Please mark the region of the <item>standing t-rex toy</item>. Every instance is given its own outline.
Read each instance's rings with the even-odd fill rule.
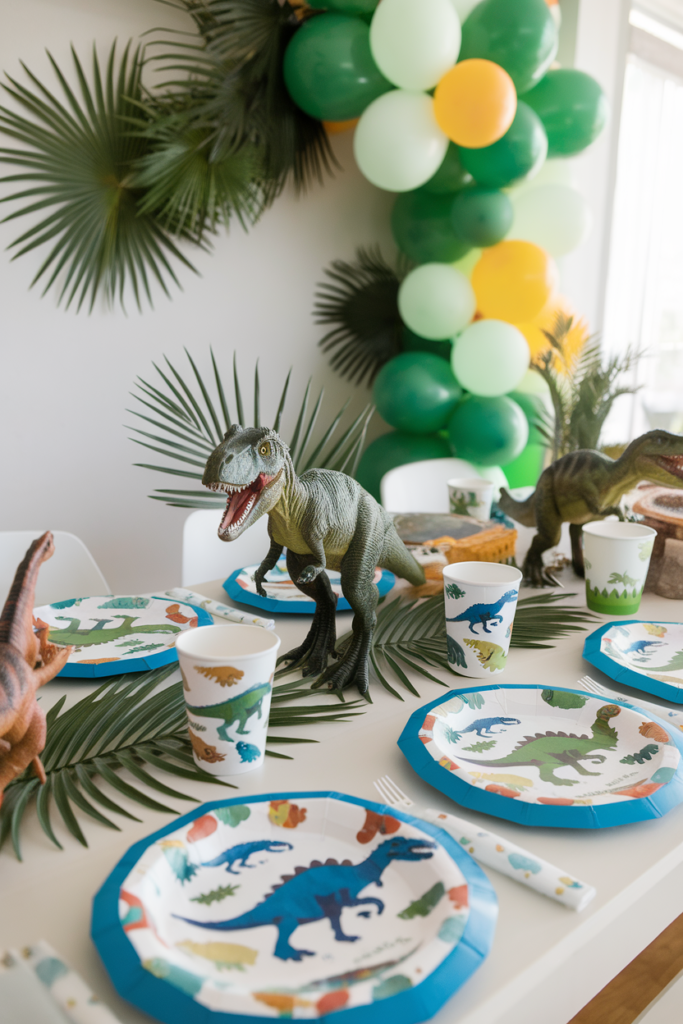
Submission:
[[[683,437],[660,430],[653,430],[634,440],[616,461],[596,450],[578,450],[561,457],[542,473],[534,493],[524,502],[516,502],[505,490],[501,490],[500,507],[509,516],[526,526],[536,526],[537,532],[528,551],[523,568],[525,582],[534,586],[553,585],[557,582],[544,571],[542,559],[543,552],[559,543],[562,523],[569,522],[572,547],[572,564],[577,575],[583,577],[584,569],[581,542],[581,525],[614,514],[623,520],[624,516],[618,505],[623,495],[644,479],[683,489]]]
[[[355,683],[362,695],[368,694],[368,656],[375,623],[378,592],[373,581],[376,565],[387,569],[417,585],[424,583],[424,572],[402,543],[389,516],[355,480],[341,472],[313,468],[297,477],[286,445],[272,429],[232,426],[209,458],[203,476],[203,485],[228,495],[226,511],[217,532],[221,541],[233,541],[265,512],[269,517],[270,549],[254,576],[258,592],[264,596],[263,581],[286,547],[288,571],[297,588],[317,603],[311,628],[302,645],[283,656],[307,675],[322,673],[318,681],[339,691]],[[325,568],[341,571],[341,588],[354,613],[352,640],[338,664],[327,667],[328,655],[334,654],[336,597],[331,589]]]
[[[34,632],[33,625],[34,594],[40,565],[54,554],[54,536],[48,532],[32,543],[18,568],[0,619],[0,804],[4,787],[31,764],[43,784],[47,780],[39,757],[46,740],[45,714],[36,701],[36,691],[55,676],[66,663],[72,647],[59,648],[47,642],[47,626]],[[40,654],[41,665],[35,667]]]

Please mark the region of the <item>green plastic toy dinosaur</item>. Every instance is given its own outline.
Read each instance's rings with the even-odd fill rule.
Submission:
[[[615,514],[623,521],[624,515],[618,504],[624,494],[635,487],[640,481],[647,480],[672,487],[683,488],[683,437],[660,430],[653,430],[634,440],[616,461],[601,452],[585,449],[570,453],[557,460],[542,473],[534,493],[524,502],[515,501],[505,490],[501,490],[500,507],[509,516],[525,526],[535,526],[537,530],[525,560],[523,570],[526,583],[535,586],[556,585],[556,581],[544,571],[542,553],[560,542],[562,522],[570,523],[573,569],[583,578],[584,570],[581,542],[581,528],[583,524]]]
[[[588,771],[579,762],[586,759],[595,765],[604,762],[605,758],[597,750],[614,750],[619,739],[616,730],[609,725],[609,720],[619,714],[621,709],[615,705],[605,705],[599,709],[594,723],[591,728],[592,736],[549,732],[524,738],[511,753],[498,759],[482,761],[464,758],[461,753],[459,758],[477,766],[497,767],[533,765],[539,767],[540,780],[558,786],[569,786],[577,784],[577,780],[571,780],[558,777],[554,774],[560,767],[570,766],[582,776],[601,774]]]
[[[263,581],[286,547],[288,572],[298,588],[317,603],[312,626],[302,645],[281,657],[302,668],[303,675],[320,674],[319,682],[339,691],[355,683],[362,695],[368,694],[368,656],[375,623],[378,592],[373,580],[376,566],[381,566],[417,585],[424,583],[424,572],[402,543],[389,516],[357,482],[344,473],[314,468],[297,477],[286,445],[272,429],[232,426],[209,458],[202,478],[205,486],[228,495],[226,511],[218,529],[219,539],[230,542],[234,540],[264,513],[269,515],[270,549],[254,576],[258,592],[264,596]],[[341,588],[354,613],[352,640],[337,664],[327,667],[328,655],[335,656],[335,600],[325,568],[341,572]]]

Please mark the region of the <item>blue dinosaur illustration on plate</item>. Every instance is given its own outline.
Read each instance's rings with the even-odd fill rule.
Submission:
[[[468,622],[470,631],[476,634],[475,625],[482,625],[484,633],[490,633],[489,625],[502,624],[503,620],[502,610],[507,603],[515,603],[518,596],[517,590],[509,590],[497,601],[490,604],[478,603],[471,606],[460,614],[453,617],[446,617],[446,621],[453,622]]]
[[[240,874],[232,869],[234,865],[248,868],[256,866],[246,863],[251,855],[259,852],[280,853],[292,849],[292,845],[287,842],[276,840],[260,840],[237,845],[229,848],[210,860],[202,862],[202,867],[214,867],[226,865],[226,872],[233,874]]]
[[[423,860],[431,857],[436,844],[425,840],[396,837],[382,843],[360,864],[329,864],[312,866],[308,870],[286,879],[284,883],[251,910],[235,918],[216,922],[200,921],[182,917],[183,921],[207,929],[226,931],[242,930],[269,925],[277,927],[278,933],[274,955],[283,960],[300,960],[305,956],[315,956],[315,951],[294,948],[289,941],[292,934],[300,926],[328,918],[338,942],[357,942],[358,936],[345,935],[341,925],[341,913],[344,908],[374,905],[380,915],[384,909],[384,902],[374,897],[358,895],[371,883],[381,885],[381,876],[393,860]]]

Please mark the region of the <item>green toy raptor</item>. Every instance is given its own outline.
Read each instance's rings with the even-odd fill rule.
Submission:
[[[368,656],[375,623],[378,592],[373,580],[376,566],[381,566],[417,585],[424,583],[424,572],[402,543],[389,516],[355,480],[340,472],[313,468],[297,477],[286,445],[272,429],[232,426],[209,458],[203,476],[203,485],[227,495],[227,507],[217,532],[221,541],[233,541],[264,513],[269,515],[270,549],[254,576],[258,592],[264,596],[263,581],[286,547],[288,572],[298,588],[317,603],[312,626],[302,645],[283,656],[306,675],[321,674],[318,683],[325,683],[331,689],[341,690],[355,683],[364,697],[368,691]],[[353,611],[352,639],[338,663],[327,668],[328,654],[336,658],[335,599],[325,568],[341,572],[341,588]]]
[[[583,555],[581,545],[581,528],[583,524],[615,514],[623,521],[624,515],[618,504],[624,494],[646,480],[672,487],[683,488],[683,437],[660,430],[653,430],[634,440],[616,461],[601,452],[586,449],[574,451],[558,459],[541,474],[535,492],[524,502],[515,501],[505,490],[501,490],[500,507],[509,516],[525,526],[536,526],[537,532],[528,551],[523,567],[525,583],[535,586],[556,585],[556,581],[544,571],[542,553],[560,542],[562,522],[570,523],[573,568],[579,577],[584,575]]]

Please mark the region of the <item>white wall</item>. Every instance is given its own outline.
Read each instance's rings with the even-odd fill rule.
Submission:
[[[334,376],[315,344],[323,332],[312,319],[313,293],[324,266],[333,258],[350,258],[357,245],[381,242],[387,256],[392,253],[388,219],[391,197],[368,185],[355,168],[348,134],[336,137],[334,147],[343,170],[300,200],[286,193],[247,236],[238,228],[218,239],[213,255],[190,254],[202,277],[180,269],[183,288],[170,301],[158,293],[154,311],[96,309],[92,314],[64,312],[51,297],[27,288],[42,258],[35,253],[12,262],[4,249],[24,228],[21,221],[0,226],[0,421],[3,441],[0,451],[0,529],[47,528],[73,531],[86,541],[115,591],[126,592],[179,584],[180,575],[180,538],[185,512],[148,499],[152,488],[186,485],[132,466],[135,461],[159,461],[130,441],[123,425],[133,420],[124,410],[132,405],[128,393],[137,375],[150,379],[152,362],[165,354],[180,364],[185,344],[202,368],[208,368],[210,343],[227,371],[235,348],[244,377],[251,380],[255,358],[260,355],[265,387],[264,403],[280,389],[289,365],[296,366],[290,400],[297,400],[310,373],[326,390],[327,402],[336,409],[349,394],[359,410],[369,395]],[[46,82],[53,82],[44,51],[47,46],[63,69],[70,67],[69,43],[87,63],[94,39],[103,55],[115,37],[123,41],[158,25],[185,27],[182,14],[151,0],[26,0],[14,5],[4,0],[0,38],[0,68],[22,80],[20,58]]]

